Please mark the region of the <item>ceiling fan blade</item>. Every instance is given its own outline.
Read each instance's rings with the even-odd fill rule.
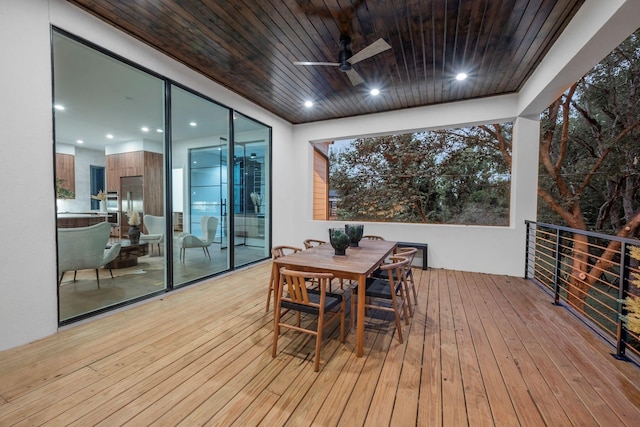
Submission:
[[[345,72],[347,75],[353,86],[356,86],[362,83],[364,83],[364,81],[360,75],[353,69],[351,69]]]
[[[318,62],[300,61],[296,61],[292,63],[295,65],[310,66],[337,66],[341,65],[339,63],[327,62]]]
[[[381,38],[376,41],[355,54],[348,59],[348,63],[354,64],[384,51],[392,48],[384,39]]]

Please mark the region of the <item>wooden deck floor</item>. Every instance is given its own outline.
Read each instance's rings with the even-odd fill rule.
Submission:
[[[443,270],[414,270],[419,283],[419,305],[409,327],[405,327],[406,342],[399,346],[392,323],[373,319],[366,330],[365,357],[354,357],[355,333],[350,333],[345,344],[340,344],[334,332],[324,343],[320,373],[312,372],[313,343],[301,335],[290,331],[280,338],[278,358],[271,359],[272,313],[264,310],[270,263],[265,263],[115,314],[64,330],[56,335],[25,346],[0,353],[0,425],[105,425],[174,425],[355,426],[359,425],[438,426],[594,426],[640,426],[640,369],[632,363],[617,361],[610,354],[612,350],[564,309],[551,305],[549,296],[523,279]]]

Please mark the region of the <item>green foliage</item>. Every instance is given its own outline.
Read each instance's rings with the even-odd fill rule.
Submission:
[[[553,171],[540,165],[539,188],[548,194],[555,203],[539,203],[538,221],[574,226],[584,222],[584,228],[593,231],[615,233],[622,229],[638,212],[640,197],[638,191],[640,184],[640,126],[640,32],[636,32],[597,65],[575,85],[575,91],[569,90],[541,116],[542,139],[551,134],[550,159],[557,169]],[[563,122],[563,111],[568,116],[568,123]]]
[[[510,155],[511,124],[501,126],[496,124],[492,131],[478,127],[439,131],[433,131],[357,139],[330,152],[330,187],[338,196],[337,216],[342,220],[391,221],[397,222],[499,225],[508,225],[510,173],[510,158],[505,158],[498,148],[496,132],[507,142],[506,150]]]
[[[60,178],[56,178],[56,198],[59,199],[74,199],[75,197],[75,193],[67,188],[63,187],[65,180]]]

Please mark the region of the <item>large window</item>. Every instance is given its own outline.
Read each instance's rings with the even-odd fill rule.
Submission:
[[[316,144],[316,155],[314,173],[314,192],[318,195],[324,193],[330,219],[367,221],[505,226],[509,224],[509,203],[511,167],[511,123],[466,128],[419,132],[332,142],[328,149],[329,191],[321,180],[322,151],[327,144]]]
[[[54,105],[56,170],[58,241],[59,297],[59,322],[64,324],[174,289],[212,275],[269,257],[270,239],[270,128],[121,58],[55,30],[53,34]]]

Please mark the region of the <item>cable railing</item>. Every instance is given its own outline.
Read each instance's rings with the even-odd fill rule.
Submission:
[[[533,280],[550,291],[555,304],[567,306],[616,348],[615,355],[621,359],[632,355],[636,361],[640,359],[640,336],[627,329],[623,321],[626,311],[623,299],[631,295],[636,296],[640,295],[640,290],[632,281],[640,278],[639,262],[629,256],[629,249],[633,246],[640,246],[640,240],[625,238],[526,220],[527,236],[525,277]]]

